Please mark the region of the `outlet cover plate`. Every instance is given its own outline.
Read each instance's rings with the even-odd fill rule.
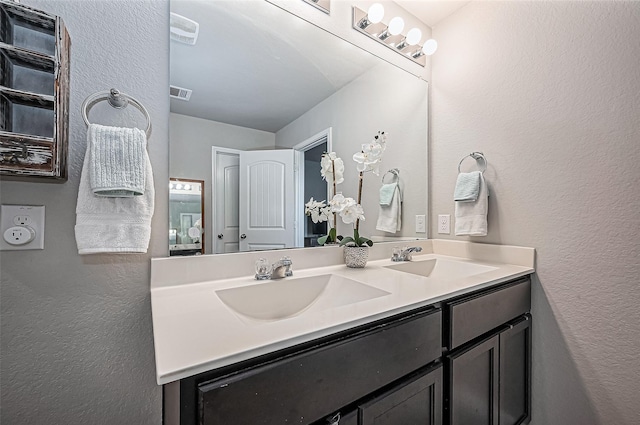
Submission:
[[[450,234],[450,215],[448,214],[440,214],[442,215],[438,215],[438,233],[441,234]]]
[[[39,250],[44,249],[45,208],[44,206],[30,206],[8,205],[0,205],[0,251],[17,250]],[[5,231],[10,228],[16,226],[17,217],[24,221],[25,216],[27,225],[35,230],[35,239],[24,245],[12,245],[6,242],[2,237]]]

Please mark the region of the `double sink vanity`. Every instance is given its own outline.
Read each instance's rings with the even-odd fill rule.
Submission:
[[[410,243],[422,249],[411,261],[395,262],[390,259],[394,243],[382,243],[372,246],[368,265],[362,270],[344,267],[341,247],[287,250],[293,276],[272,280],[256,280],[253,275],[254,264],[262,255],[274,263],[282,252],[253,252],[225,255],[152,259],[151,287],[157,382],[164,387],[164,424],[379,424],[528,424],[530,413],[530,358],[531,354],[530,274],[534,272],[534,249],[443,240],[423,240]]]

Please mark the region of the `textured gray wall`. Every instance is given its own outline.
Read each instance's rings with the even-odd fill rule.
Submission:
[[[149,288],[149,259],[153,256],[165,256],[167,252],[167,211],[168,183],[168,2],[163,0],[147,1],[112,1],[22,0],[27,4],[62,16],[72,37],[69,180],[63,184],[2,181],[0,187],[2,204],[46,205],[45,249],[40,251],[1,252],[1,405],[0,422],[7,425],[30,424],[161,424],[161,388],[155,384],[155,375]],[[74,237],[75,208],[80,172],[85,150],[86,129],[80,113],[81,104],[87,95],[115,87],[138,98],[150,111],[154,127],[148,148],[154,169],[156,204],[150,250],[148,255],[108,255],[78,256]],[[90,118],[105,124],[127,123],[145,125],[134,112],[125,121],[103,104],[96,106]]]
[[[640,75],[637,68],[640,55],[640,2],[472,2],[433,28],[440,47],[433,59],[432,108],[432,135],[430,171],[431,235],[437,236],[437,214],[454,213],[452,197],[458,161],[473,150],[484,151],[490,163],[486,176],[491,185],[489,235],[473,241],[531,246],[537,249],[537,276],[533,289],[533,421],[535,425],[639,424],[640,318],[640,212]]]

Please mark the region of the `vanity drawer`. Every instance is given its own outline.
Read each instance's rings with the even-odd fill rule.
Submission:
[[[531,303],[530,289],[531,287],[530,278],[526,277],[493,289],[462,297],[445,304],[445,323],[449,325],[444,327],[448,333],[445,337],[445,346],[451,350],[513,319],[530,311]]]
[[[430,309],[375,326],[324,344],[213,380],[200,384],[198,390],[200,423],[208,425],[238,423],[257,424],[312,423],[431,362],[440,358],[442,353],[441,342],[442,317],[440,309]]]

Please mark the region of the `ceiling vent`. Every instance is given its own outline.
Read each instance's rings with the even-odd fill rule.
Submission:
[[[170,88],[170,97],[173,98],[179,99],[185,101],[189,101],[192,93],[192,90],[186,89],[171,85]]]
[[[171,12],[170,15],[170,37],[172,40],[191,45],[195,45],[199,31],[199,24],[196,22],[178,14]]]

